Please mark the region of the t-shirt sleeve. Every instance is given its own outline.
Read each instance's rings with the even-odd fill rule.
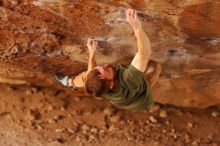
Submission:
[[[144,84],[145,84],[145,77],[144,73],[135,68],[133,65],[129,65],[128,68],[126,68],[122,74],[122,79],[124,84],[127,88],[132,89],[138,88]]]
[[[83,72],[76,76],[73,80],[73,82],[74,86],[79,87],[84,87],[85,85],[86,76],[86,72],[87,71]]]

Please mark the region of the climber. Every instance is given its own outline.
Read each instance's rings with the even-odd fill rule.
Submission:
[[[56,80],[63,85],[67,87],[74,88],[84,87],[87,93],[95,97],[100,97],[108,100],[115,106],[119,108],[128,109],[149,109],[153,105],[152,88],[156,82],[158,78],[161,71],[161,67],[159,63],[149,60],[151,53],[150,41],[143,29],[142,24],[137,15],[136,11],[132,9],[127,9],[126,12],[127,21],[132,27],[137,40],[137,46],[138,50],[133,59],[130,65],[125,66],[120,64],[116,65],[106,64],[103,66],[97,66],[95,56],[97,45],[97,41],[92,39],[88,39],[87,48],[88,46],[89,56],[88,67],[87,71],[80,74],[74,78],[68,76],[56,75]]]

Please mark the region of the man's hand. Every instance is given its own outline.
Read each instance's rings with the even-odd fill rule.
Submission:
[[[134,31],[134,32],[142,30],[142,26],[141,22],[138,17],[137,14],[137,12],[133,9],[127,9],[126,11],[126,15],[127,19],[126,17],[128,23],[131,25]]]
[[[97,41],[93,40],[90,38],[89,37],[87,44],[88,50],[90,55],[95,55],[97,46]]]

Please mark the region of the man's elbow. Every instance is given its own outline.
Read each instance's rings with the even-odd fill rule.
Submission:
[[[145,57],[149,58],[152,54],[152,50],[151,49],[147,49],[141,53],[143,57]]]
[[[148,54],[150,57],[152,55],[152,51],[153,50],[149,49]]]

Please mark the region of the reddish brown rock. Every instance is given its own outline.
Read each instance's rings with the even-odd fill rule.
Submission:
[[[130,62],[136,51],[136,42],[131,27],[125,22],[124,8],[132,7],[138,10],[139,15],[143,22],[144,29],[150,37],[153,54],[151,59],[155,60],[161,63],[163,68],[160,78],[154,89],[155,101],[167,104],[173,104],[179,106],[186,106],[202,108],[220,103],[220,76],[219,78],[220,70],[220,30],[218,27],[220,23],[220,4],[218,0],[206,1],[198,0],[186,1],[182,0],[178,1],[171,1],[163,0],[157,1],[135,0],[114,0],[102,1],[90,0],[68,1],[58,0],[54,1],[16,0],[3,0],[0,5],[0,82],[14,84],[33,84],[43,86],[51,86],[60,88],[53,79],[54,73],[61,73],[74,76],[83,71],[87,68],[88,53],[85,45],[88,37],[94,37],[99,41],[99,45],[97,57],[98,64],[111,63],[122,63],[126,64]],[[81,91],[73,94],[84,95]]]

